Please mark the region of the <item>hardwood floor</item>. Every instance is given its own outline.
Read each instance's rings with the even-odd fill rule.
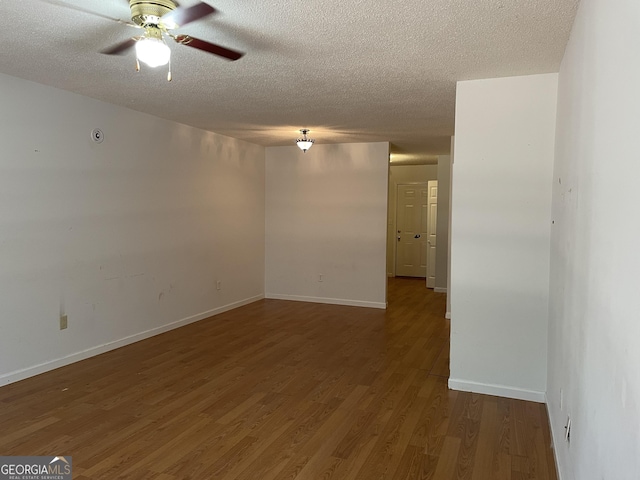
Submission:
[[[267,299],[218,316],[0,389],[0,455],[72,455],[75,480],[128,478],[132,479],[341,480],[459,479],[516,480],[533,479],[556,480],[546,408],[540,404],[447,390],[449,321],[444,320],[445,296],[425,289],[423,280],[390,278],[388,311]]]

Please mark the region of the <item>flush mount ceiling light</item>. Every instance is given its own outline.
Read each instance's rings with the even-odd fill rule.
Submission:
[[[303,137],[296,140],[297,145],[304,153],[311,148],[312,144],[313,145],[315,141],[316,140],[308,138],[307,135],[308,134],[310,130],[308,129],[301,129],[300,131],[303,135]]]

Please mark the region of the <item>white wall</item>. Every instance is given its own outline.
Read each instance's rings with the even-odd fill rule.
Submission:
[[[565,480],[637,480],[640,476],[640,254],[638,243],[640,237],[639,136],[640,112],[640,3],[636,0],[582,0],[560,72],[556,158],[554,175],[550,307],[548,405],[561,478]],[[572,418],[571,444],[564,440],[564,427],[568,415]]]
[[[127,343],[262,297],[264,290],[264,148],[8,76],[0,75],[0,214],[0,384],[11,382]],[[106,136],[103,144],[92,143],[89,132],[99,126]],[[59,331],[60,312],[68,314],[69,329]],[[214,287],[217,279],[223,283],[220,292]]]
[[[449,204],[448,214],[448,252],[447,275],[447,291],[446,312],[445,317],[450,320],[451,316],[451,297],[452,299],[451,290],[451,243],[452,205],[453,168],[455,160],[455,137],[451,136],[451,148],[449,170],[449,178],[450,182],[449,189],[449,196],[448,200]]]
[[[397,188],[399,184],[421,183],[426,183],[430,180],[438,180],[438,165],[391,165],[389,169],[389,188],[388,195],[389,201],[387,235],[387,276],[395,276],[395,267],[397,243],[396,225],[397,209]]]
[[[440,155],[438,159],[437,171],[438,189],[436,252],[436,267],[435,290],[442,292],[447,291],[448,285],[449,244],[449,219],[450,203],[451,181],[451,156],[447,155]]]
[[[452,299],[451,367],[450,386],[457,389],[542,401],[546,390],[551,190],[552,168],[554,155],[557,73],[533,76],[459,82],[457,92],[455,143],[455,161],[453,170],[451,279]]]
[[[389,150],[388,143],[359,144],[315,145],[305,154],[296,147],[270,147],[266,149],[266,297],[275,298],[386,308],[386,242],[388,166]],[[323,275],[323,281],[319,282],[319,275]]]

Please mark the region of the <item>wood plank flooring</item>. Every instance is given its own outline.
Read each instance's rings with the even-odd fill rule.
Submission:
[[[424,279],[390,279],[388,311],[267,299],[206,320],[0,389],[0,455],[72,455],[76,480],[125,478],[130,479],[321,480],[450,480],[557,480],[545,406],[539,404],[447,390],[449,324],[444,318],[445,296],[424,288]]]

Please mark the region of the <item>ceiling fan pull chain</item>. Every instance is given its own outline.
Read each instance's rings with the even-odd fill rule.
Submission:
[[[167,77],[167,81],[170,82],[172,81],[171,62],[171,60],[169,60],[169,69]]]
[[[138,59],[136,57],[136,72],[140,72],[140,64]]]

